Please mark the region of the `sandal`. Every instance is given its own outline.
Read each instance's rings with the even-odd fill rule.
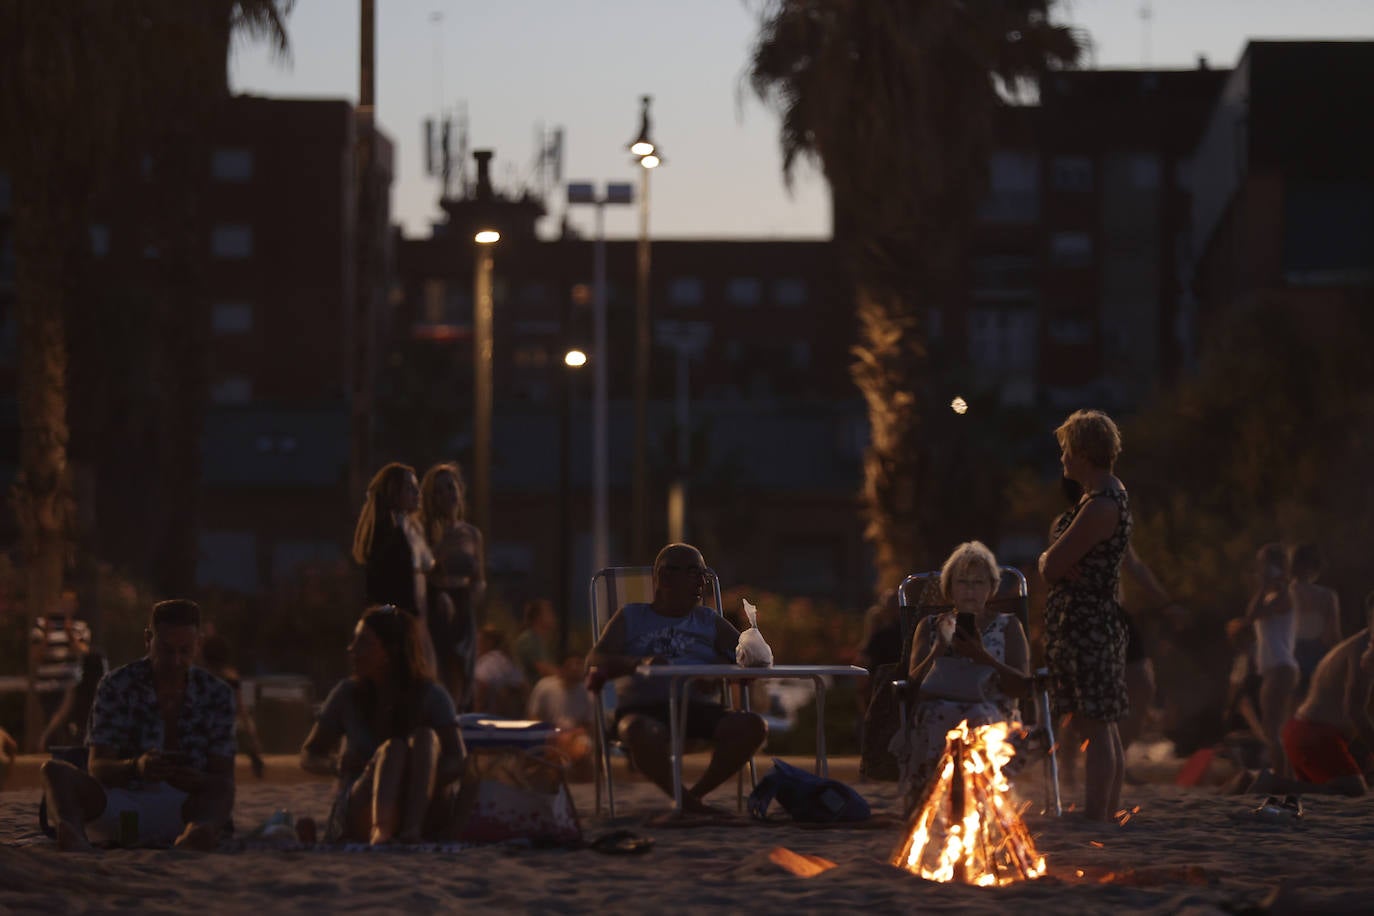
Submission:
[[[655,842],[652,837],[637,835],[628,830],[621,829],[605,834],[592,841],[588,846],[593,850],[604,853],[628,855],[646,853],[652,849]]]

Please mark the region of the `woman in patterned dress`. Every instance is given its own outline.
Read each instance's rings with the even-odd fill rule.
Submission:
[[[457,463],[442,463],[429,468],[421,483],[421,526],[435,560],[429,579],[429,630],[435,649],[441,683],[448,689],[459,711],[466,711],[471,707],[474,667],[477,654],[477,616],[486,588],[484,543],[482,533],[465,518],[465,482]]]
[[[955,613],[973,613],[976,633],[971,636],[956,628],[948,641],[941,637],[939,622],[945,615],[929,615],[920,620],[912,637],[908,681],[920,685],[940,655],[950,653],[969,658],[996,673],[982,701],[970,702],[934,696],[919,691],[910,728],[893,737],[891,748],[898,761],[901,783],[905,789],[909,809],[919,801],[920,792],[933,774],[945,748],[947,733],[967,719],[970,727],[994,723],[1019,721],[1015,697],[1025,694],[1029,655],[1027,639],[1018,617],[987,607],[1000,582],[1000,569],[992,552],[978,540],[958,545],[943,565],[939,581],[942,598],[953,603]]]
[[[1046,657],[1056,715],[1071,715],[1075,730],[1087,740],[1084,815],[1092,820],[1106,820],[1118,809],[1124,775],[1124,753],[1117,725],[1129,712],[1125,656],[1128,632],[1118,596],[1122,560],[1128,549],[1132,525],[1127,492],[1112,470],[1121,451],[1120,431],[1108,415],[1097,410],[1078,410],[1054,432],[1059,443],[1064,476],[1079,483],[1084,490],[1081,500],[1057,521],[1049,548],[1039,557],[1039,568],[1050,589],[1046,605]]]

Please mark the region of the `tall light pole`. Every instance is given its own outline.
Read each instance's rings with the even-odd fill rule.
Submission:
[[[587,354],[581,350],[573,348],[564,353],[563,395],[560,416],[560,466],[558,576],[557,591],[560,619],[559,644],[559,659],[567,654],[572,602],[575,592],[571,584],[571,570],[572,538],[570,529],[571,515],[571,416],[576,387],[576,374],[587,363]]]
[[[608,204],[628,204],[633,202],[633,186],[627,183],[607,183],[604,195],[598,195],[592,182],[573,182],[566,187],[568,204],[594,204],[596,208],[593,277],[594,295],[593,302],[594,316],[592,361],[594,370],[593,427],[593,572],[609,566],[608,464],[609,460],[608,429],[607,320],[604,208]]]
[[[651,322],[650,311],[650,251],[648,230],[649,208],[649,172],[662,163],[661,155],[651,137],[650,105],[653,97],[645,94],[641,99],[641,120],[638,134],[628,147],[641,169],[637,268],[635,374],[635,423],[632,491],[632,521],[630,555],[642,561],[648,557],[647,430]]]
[[[485,229],[476,233],[474,292],[474,413],[473,440],[474,444],[473,467],[473,522],[490,544],[490,463],[493,392],[492,370],[493,358],[493,301],[492,290],[493,258],[492,247],[500,238],[499,231]]]

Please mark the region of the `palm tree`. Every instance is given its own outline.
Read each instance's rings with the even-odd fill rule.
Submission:
[[[871,439],[865,458],[863,498],[867,540],[874,545],[880,587],[892,587],[921,560],[925,523],[920,507],[932,446],[921,438],[921,417],[929,406],[922,320],[928,309],[945,307],[954,300],[971,216],[980,196],[999,109],[1033,90],[1035,80],[1048,70],[1075,64],[1083,41],[1068,28],[1050,21],[1051,0],[766,0],[747,73],[755,94],[780,112],[784,177],[790,182],[798,160],[817,162],[832,190],[835,237],[845,253],[854,282],[859,333],[851,373],[867,405]]]
[[[72,497],[68,465],[67,314],[78,305],[68,300],[69,268],[85,238],[91,196],[111,162],[128,153],[130,140],[153,125],[168,103],[195,105],[190,96],[226,86],[226,61],[232,35],[239,29],[252,36],[268,35],[285,48],[283,20],[292,0],[215,0],[190,4],[179,0],[63,0],[0,0],[0,167],[9,173],[13,190],[16,318],[19,346],[17,389],[21,431],[19,471],[12,492],[26,573],[26,603],[30,620],[56,605],[71,550]],[[30,696],[25,737],[31,748],[41,728]]]

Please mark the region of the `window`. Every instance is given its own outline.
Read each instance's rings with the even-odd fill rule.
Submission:
[[[229,335],[246,333],[252,330],[253,324],[253,313],[252,306],[246,303],[230,302],[214,303],[212,310],[212,331],[218,335]]]
[[[702,305],[704,298],[703,282],[697,277],[677,277],[670,281],[668,289],[668,295],[671,305],[681,307],[694,307]]]
[[[1081,268],[1091,266],[1093,255],[1092,237],[1084,232],[1071,231],[1054,233],[1051,237],[1051,262],[1058,267]]]
[[[1025,299],[1034,296],[1034,260],[1031,256],[1015,255],[986,255],[972,258],[971,264],[974,296],[980,300],[1000,300]]]
[[[1051,179],[1053,188],[1058,191],[1073,192],[1089,192],[1093,190],[1094,177],[1092,160],[1084,156],[1060,156],[1053,159],[1051,165]]]
[[[213,383],[210,394],[212,403],[224,405],[246,404],[252,399],[252,383],[249,378],[241,376],[226,376]]]
[[[748,277],[736,277],[728,281],[726,288],[726,295],[727,301],[734,305],[747,306],[758,305],[762,298],[762,283],[758,278]]]
[[[1132,189],[1146,191],[1157,190],[1160,184],[1161,165],[1159,157],[1154,154],[1137,154],[1129,158],[1130,181]]]
[[[253,249],[253,229],[249,226],[238,224],[223,224],[213,228],[211,238],[211,252],[214,257],[224,259],[243,259],[251,256]]]
[[[422,316],[424,322],[435,324],[443,323],[445,319],[446,289],[445,281],[440,278],[431,278],[424,281]]]
[[[513,361],[516,368],[521,369],[543,369],[549,364],[549,356],[546,346],[535,344],[527,344],[516,348],[513,355]]]
[[[773,282],[773,300],[777,305],[787,307],[797,307],[805,305],[808,299],[807,283],[802,279],[798,278],[782,278]]]
[[[211,161],[211,177],[217,181],[241,183],[249,181],[253,177],[254,165],[254,158],[252,150],[240,148],[223,148],[212,151]]]
[[[109,228],[102,224],[92,224],[89,228],[89,232],[92,255],[98,258],[108,256],[110,240]]]
[[[993,152],[989,160],[989,185],[987,195],[979,205],[978,217],[986,222],[1021,224],[1033,222],[1039,217],[1039,160],[1036,154],[1010,151]]]
[[[1032,309],[974,308],[969,312],[969,353],[971,361],[980,368],[994,370],[999,373],[1021,373],[1033,370],[1035,361],[1037,325],[1036,313]]]

